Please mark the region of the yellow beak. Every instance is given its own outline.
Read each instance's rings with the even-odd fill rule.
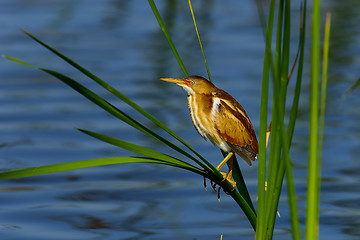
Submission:
[[[160,78],[160,80],[174,83],[182,85],[185,85],[187,81],[185,79],[175,78]]]

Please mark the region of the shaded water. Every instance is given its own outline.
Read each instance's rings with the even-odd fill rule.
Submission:
[[[0,189],[1,194],[0,235],[2,239],[219,239],[220,233],[227,239],[253,239],[253,232],[246,219],[233,201],[223,193],[221,204],[217,200],[216,193],[203,190],[202,178],[190,173],[157,165],[130,164],[87,169],[2,182]],[[199,137],[193,127],[186,107],[185,92],[177,87],[157,80],[161,76],[183,76],[147,3],[142,1],[109,0],[105,1],[37,0],[0,1],[0,52],[42,66],[57,70],[81,81],[133,116],[138,115],[22,34],[17,28],[24,28],[97,74],[168,125],[181,136],[195,146],[199,152],[215,162],[221,158],[218,149]],[[101,157],[132,155],[127,152],[94,140],[73,129],[77,127],[100,132],[161,151],[168,152],[161,145],[106,114],[60,82],[40,72],[1,59],[0,70],[0,169],[5,170]],[[320,221],[320,239],[358,239],[360,235],[359,141],[360,102],[358,89],[344,100],[341,95],[359,76],[360,31],[358,26],[360,6],[357,0],[341,1],[323,1],[324,10],[330,10],[333,16],[330,57],[328,104],[325,136]],[[256,10],[252,2],[226,1],[196,1],[194,7],[213,78],[216,84],[230,93],[247,109],[256,130],[258,129],[261,70],[264,44]],[[159,1],[159,8],[190,74],[206,75],[187,4],[176,1]],[[307,61],[299,117],[292,151],[301,218],[303,223],[305,207],[306,188],[309,61]],[[279,208],[281,215],[276,224],[276,239],[290,239],[290,230],[286,194],[283,194]],[[257,164],[251,168],[240,162],[254,200],[256,196]],[[297,45],[297,20],[294,19],[293,42]],[[293,6],[294,14],[298,14],[298,6]],[[144,120],[148,126],[156,128]]]

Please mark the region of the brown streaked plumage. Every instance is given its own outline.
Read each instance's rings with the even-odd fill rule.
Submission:
[[[191,117],[194,125],[199,134],[205,139],[208,139],[215,144],[221,149],[226,152],[235,152],[251,166],[252,161],[255,161],[258,150],[258,142],[251,121],[243,107],[228,93],[216,87],[210,82],[204,78],[199,76],[190,76],[183,79],[173,78],[160,78],[161,80],[175,83],[183,88],[188,94],[188,101]]]

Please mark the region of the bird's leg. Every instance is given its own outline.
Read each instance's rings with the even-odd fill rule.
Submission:
[[[233,170],[232,170],[234,159],[234,157],[232,157],[230,161],[231,161],[230,163],[229,170],[228,174],[226,178],[233,186],[234,189],[232,190],[234,190],[236,186],[236,182],[232,180],[231,181]]]
[[[222,168],[227,161],[232,157],[234,153],[232,151],[230,152],[229,152],[227,156],[226,156],[222,162],[220,162],[220,163],[216,168],[218,171]]]
[[[231,159],[231,161],[228,174],[221,172],[221,173],[224,177],[224,179],[228,180],[233,186],[235,189],[236,183],[236,182],[232,180],[231,181],[232,175],[232,168],[234,159],[233,155],[235,154],[232,151],[228,153],[228,154],[224,159],[224,160],[215,168],[220,171],[220,170],[229,159]]]

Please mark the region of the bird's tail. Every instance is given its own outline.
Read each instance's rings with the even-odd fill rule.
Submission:
[[[256,152],[252,149],[250,145],[243,146],[245,147],[235,145],[228,142],[227,142],[228,144],[235,153],[236,153],[250,166],[252,165],[252,161],[256,161],[254,160],[258,157],[257,156]]]

